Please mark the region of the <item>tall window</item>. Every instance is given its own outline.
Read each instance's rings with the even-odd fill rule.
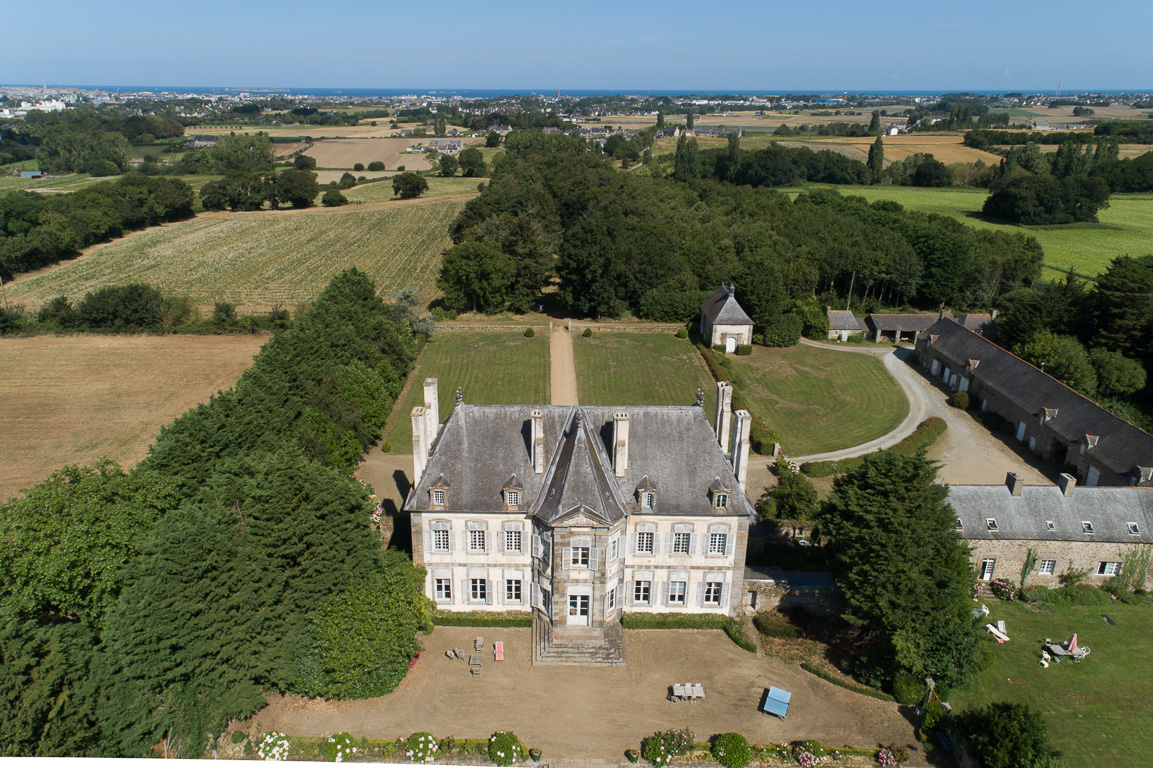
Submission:
[[[432,502],[433,506],[443,507],[446,503],[446,491],[442,489],[434,489],[432,492]]]
[[[689,554],[690,548],[690,533],[674,533],[673,550],[673,554]]]
[[[609,540],[608,553],[607,557],[609,561],[615,560],[618,556],[619,539],[613,538]]]
[[[505,550],[509,552],[522,552],[522,536],[521,531],[508,530],[504,532],[505,534]]]
[[[482,530],[469,530],[470,544],[470,551],[477,552],[484,552],[486,549],[485,543],[486,531]]]
[[[722,582],[707,582],[705,587],[703,603],[707,606],[720,606],[722,587]]]
[[[1101,561],[1098,566],[1097,574],[1105,576],[1115,576],[1119,574],[1121,569],[1121,562],[1115,562]]]
[[[449,551],[449,531],[445,530],[433,530],[433,547],[434,551],[445,552]]]
[[[469,580],[471,591],[470,596],[472,602],[488,602],[487,585],[487,580],[482,578],[474,578]]]
[[[519,603],[522,599],[522,582],[519,580],[507,580],[505,583],[505,601],[511,603]]]
[[[634,603],[648,604],[651,596],[651,581],[634,581]]]
[[[435,599],[438,601],[452,601],[451,579],[441,579],[439,578],[435,580]]]
[[[1056,561],[1051,559],[1049,560],[1041,560],[1038,569],[1038,573],[1041,575],[1050,575],[1054,574]]]
[[[589,568],[590,548],[586,547],[571,547],[571,554],[570,567],[575,568]]]
[[[725,555],[727,552],[727,534],[723,533],[711,533],[709,539],[709,555]]]
[[[605,602],[606,612],[613,610],[616,606],[616,588],[611,588],[606,593]]]
[[[982,562],[979,576],[980,580],[985,581],[991,580],[995,569],[995,559],[984,559]]]
[[[685,605],[687,589],[687,583],[683,581],[672,581],[669,587],[669,605]]]
[[[654,532],[638,532],[637,537],[637,552],[644,554],[653,554],[654,550]]]

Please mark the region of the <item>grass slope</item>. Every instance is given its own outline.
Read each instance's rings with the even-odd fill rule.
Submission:
[[[77,299],[101,286],[145,281],[170,295],[186,297],[194,304],[210,307],[215,301],[228,301],[247,311],[263,310],[278,304],[289,308],[314,299],[334,275],[352,266],[369,273],[384,295],[411,286],[428,298],[433,295],[442,250],[449,245],[448,227],[464,203],[461,197],[363,207],[204,215],[191,220],[144,231],[98,247],[72,261],[21,278],[8,288],[8,301],[34,309],[59,294]]]
[[[1092,768],[1109,765],[1149,765],[1149,738],[1153,731],[1153,708],[1149,708],[1148,681],[1153,675],[1153,657],[1148,652],[1148,639],[1153,633],[1153,607],[1115,604],[1095,607],[1055,606],[1039,610],[1016,603],[990,603],[992,619],[1005,619],[1011,641],[1000,646],[989,645],[994,662],[973,684],[954,693],[951,702],[958,711],[1001,700],[1026,703],[1044,713],[1052,742],[1064,753],[1065,768]],[[1079,644],[1091,647],[1091,655],[1079,664],[1068,660],[1045,669],[1038,664],[1043,639],[1065,640],[1077,631]],[[1116,626],[1107,625],[1101,614],[1114,618]]]
[[[228,390],[251,363],[267,336],[131,336],[75,335],[0,339],[0,357],[4,362],[4,375],[0,377],[0,495],[0,502],[35,484],[66,463],[91,464],[105,455],[129,468],[142,458],[161,427],[223,388]]]
[[[543,333],[528,339],[522,333],[493,331],[473,332],[442,331],[432,337],[422,352],[405,394],[399,398],[387,425],[385,440],[391,443],[393,453],[407,454],[412,452],[411,409],[422,404],[424,379],[430,377],[438,378],[440,421],[445,421],[454,406],[456,387],[463,387],[466,402],[477,404],[548,404],[550,400],[550,363],[548,335]]]
[[[894,200],[909,209],[953,216],[974,227],[1021,233],[1036,237],[1044,249],[1046,267],[1042,279],[1052,279],[1072,267],[1077,273],[1093,276],[1105,270],[1113,258],[1122,255],[1138,256],[1153,252],[1153,194],[1115,194],[1110,197],[1110,207],[1099,213],[1099,223],[1028,227],[998,224],[976,218],[988,194],[987,190],[972,188],[924,188],[889,186],[844,186],[827,186],[843,194],[862,196],[871,202],[880,199]],[[803,188],[780,188],[783,192],[796,193]]]
[[[778,433],[787,454],[801,456],[843,449],[880,437],[898,426],[908,412],[909,404],[905,395],[877,358],[872,355],[828,350],[805,345],[781,349],[754,347],[752,356],[730,356],[736,384],[757,416],[764,419],[768,427]]]
[[[690,405],[695,402],[695,391],[699,388],[706,394],[706,412],[711,419],[715,405],[715,383],[697,352],[687,339],[678,339],[671,333],[598,332],[588,339],[575,333],[573,340],[579,402],[588,405]]]

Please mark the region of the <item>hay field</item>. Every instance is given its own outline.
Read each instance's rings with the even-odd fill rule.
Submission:
[[[0,377],[0,490],[0,502],[12,497],[67,463],[93,463],[105,455],[129,469],[143,458],[159,428],[220,390],[230,388],[248,366],[268,336],[117,336],[79,335],[0,339],[0,356],[4,361],[4,376]]]
[[[948,164],[961,162],[974,163],[980,160],[992,166],[1000,162],[1001,157],[992,153],[963,146],[963,133],[942,134],[938,133],[915,133],[895,136],[883,136],[886,165],[895,160],[903,160],[909,156],[918,153],[932,154],[938,161]],[[849,155],[863,161],[867,159],[868,149],[875,142],[875,137],[819,137],[798,139],[790,136],[788,144],[806,146],[812,150],[852,147],[858,154]]]
[[[314,299],[335,274],[354,266],[370,275],[384,295],[408,287],[416,288],[427,301],[435,295],[434,283],[443,249],[449,245],[448,228],[468,197],[463,194],[438,198],[345,206],[340,208],[201,215],[191,220],[149,229],[91,249],[75,259],[22,277],[8,286],[8,301],[35,309],[58,294],[78,298],[100,286],[146,281],[169,295],[186,297],[196,305],[211,307],[215,301],[229,301],[245,312],[263,311],[277,304],[290,308]]]
[[[424,170],[431,167],[423,153],[405,153],[405,149],[424,140],[419,139],[399,138],[348,138],[344,139],[328,139],[317,141],[304,153],[316,159],[318,168],[347,169],[351,170],[354,164],[362,162],[365,166],[374,161],[382,161],[387,169],[394,170],[399,165],[405,165],[407,170]]]

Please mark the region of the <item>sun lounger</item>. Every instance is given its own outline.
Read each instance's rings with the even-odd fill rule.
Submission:
[[[791,700],[791,692],[771,686],[765,694],[760,710],[766,714],[774,715],[784,720],[787,715]]]
[[[1002,634],[1006,634],[1007,630],[1006,631],[1006,626],[1004,620],[998,620],[996,624],[998,629]]]
[[[1006,634],[991,624],[986,624],[986,629],[992,634],[999,644],[1009,641],[1011,639]]]
[[[475,641],[474,646],[474,650],[479,653],[484,651],[484,640],[483,636],[478,636]]]
[[[504,661],[504,647],[502,641],[498,641],[494,643],[494,657],[495,661]]]

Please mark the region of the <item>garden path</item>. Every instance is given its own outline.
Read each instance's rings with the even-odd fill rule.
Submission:
[[[579,405],[578,397],[575,362],[571,332],[562,327],[562,323],[557,323],[550,333],[550,377],[552,405]]]

